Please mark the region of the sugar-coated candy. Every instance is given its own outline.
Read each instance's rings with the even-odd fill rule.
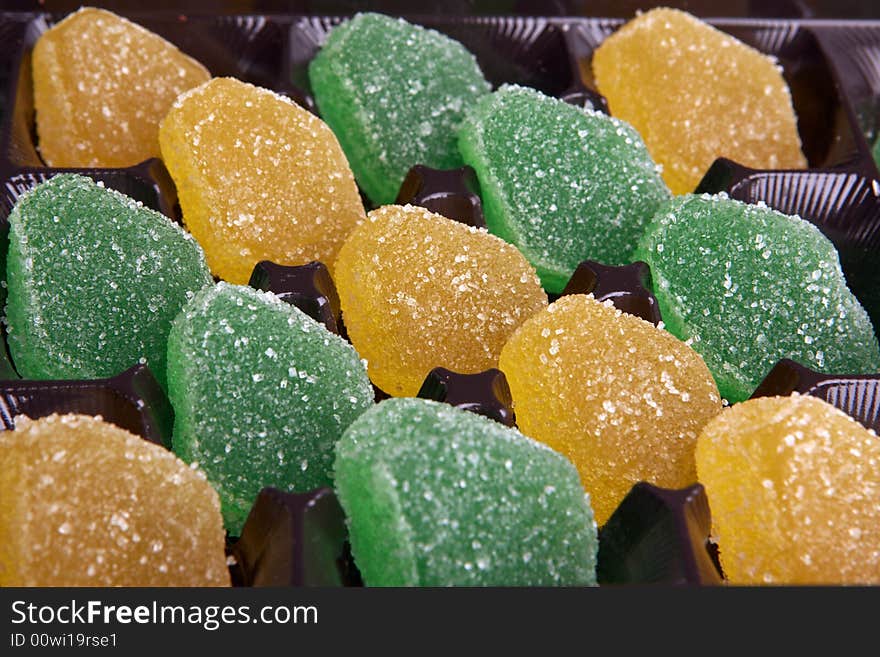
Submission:
[[[640,14],[605,39],[593,53],[592,70],[599,91],[606,97],[611,113],[633,125],[641,135],[654,159],[663,166],[663,177],[674,194],[692,192],[715,159],[724,157],[757,169],[794,169],[806,167],[790,91],[776,60],[683,11],[660,7]]]
[[[505,373],[512,393],[518,427],[523,433],[563,453],[573,461],[590,496],[598,525],[602,526],[634,485],[642,480],[664,488],[682,488],[696,482],[694,452],[697,436],[705,423],[721,410],[721,399],[710,372],[698,354],[674,336],[648,322],[614,308],[610,301],[598,302],[590,295],[567,295],[526,321],[512,336],[501,352],[499,367]]]
[[[347,516],[353,556],[366,586],[554,586],[595,585],[596,577],[597,532],[589,501],[574,467],[564,456],[493,420],[438,402],[413,398],[383,400],[352,423],[338,443],[334,470],[336,491]]]
[[[745,204],[722,195],[681,195],[660,208],[642,239],[636,257],[648,263],[653,277],[653,286],[667,329],[682,340],[691,340],[693,348],[701,354],[715,378],[722,396],[732,403],[748,398],[777,361],[786,357],[818,371],[856,374],[880,371],[880,351],[871,321],[861,304],[848,289],[834,245],[816,226],[795,216],[784,215],[764,205]]]
[[[670,195],[639,134],[624,122],[595,111],[582,109],[523,86],[507,85],[478,101],[467,115],[459,135],[459,146],[465,162],[475,169],[479,179],[485,217],[489,231],[516,245],[536,268],[546,291],[559,294],[580,262],[591,258],[608,265],[628,265],[640,236],[658,205]]]
[[[35,43],[32,56],[36,126],[40,154],[47,165],[55,167],[127,167],[159,155],[158,124],[179,94],[208,80],[211,74],[204,66],[158,35],[112,12],[86,6],[68,16],[42,34]]]
[[[204,248],[213,274],[231,283],[246,284],[257,261],[268,260],[285,265],[300,265],[311,261],[332,262],[341,243],[357,222],[364,219],[364,208],[347,161],[337,139],[324,122],[289,99],[262,88],[231,78],[216,78],[180,96],[161,123],[159,135],[162,157],[177,187],[184,223]]]
[[[362,363],[352,346],[298,309],[269,293],[221,282],[202,291],[182,310],[172,326],[168,342],[169,372],[169,396],[175,411],[173,450],[186,461],[198,463],[220,494],[225,524],[231,535],[237,536],[261,488],[272,486],[290,492],[303,492],[330,484],[334,445],[348,424],[373,403],[374,393]]]
[[[516,248],[481,229],[461,224],[416,206],[384,206],[369,213],[366,221],[353,231],[341,249],[334,270],[345,325],[353,345],[367,362],[371,381],[391,396],[415,396],[428,373],[437,366],[461,373],[476,373],[496,366],[500,350],[510,335],[524,320],[548,304],[534,270]]]
[[[202,473],[189,467],[168,450],[140,438],[97,417],[70,414],[54,415],[36,420],[18,416],[15,430],[0,435],[0,586],[125,586],[132,587],[155,586],[230,586],[225,553],[225,536],[218,497]]]
[[[163,215],[118,192],[106,188],[87,177],[75,174],[59,174],[22,195],[10,214],[9,248],[7,263],[8,302],[6,316],[10,354],[21,377],[34,379],[97,378],[116,375],[139,362],[147,364],[161,383],[165,383],[166,343],[172,320],[195,292],[212,282],[202,249],[190,235]]]
[[[360,13],[331,30],[325,43],[309,65],[308,75],[321,116],[333,129],[348,157],[358,182],[365,193],[376,205],[393,203],[408,170],[417,163],[444,170],[459,167],[463,163],[456,147],[456,133],[465,111],[476,99],[491,90],[473,55],[460,43],[436,31],[376,13]]]
[[[788,397],[761,397],[733,405],[707,424],[698,438],[696,453],[697,473],[706,490],[712,514],[712,524],[724,573],[729,583],[745,585],[856,584],[880,584],[880,439],[844,413],[816,397],[796,395]]]

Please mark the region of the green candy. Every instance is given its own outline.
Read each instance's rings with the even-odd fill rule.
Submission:
[[[393,203],[407,171],[416,164],[442,169],[461,167],[462,162],[456,146],[456,133],[466,110],[477,98],[491,90],[473,55],[458,42],[435,31],[376,13],[361,13],[332,29],[325,44],[308,66],[309,81],[321,116],[337,136],[358,183],[370,200],[377,205]]]
[[[598,544],[593,512],[574,465],[561,454],[490,419],[437,402],[412,398],[390,398],[369,409],[348,428],[336,447],[335,482],[337,493],[348,520],[353,556],[367,586],[508,586],[595,585]]]
[[[468,114],[459,135],[459,147],[465,162],[475,169],[480,183],[484,213],[489,231],[517,246],[535,267],[546,291],[560,294],[579,263],[588,258],[609,265],[629,264],[638,240],[658,205],[671,196],[639,134],[625,122],[591,110],[582,109],[528,88],[506,85],[479,100]]]
[[[874,143],[871,150],[872,156],[875,163],[880,168],[880,137],[878,137]]]
[[[8,292],[6,315],[9,351],[20,376],[30,379],[88,379],[113,376],[139,362],[146,362],[161,384],[165,386],[166,344],[171,322],[194,293],[213,282],[201,248],[189,234],[165,216],[124,195],[80,175],[62,173],[34,187],[20,198],[9,216],[10,230],[6,269]]]
[[[747,399],[777,361],[786,357],[821,372],[854,374],[880,372],[880,353],[877,338],[867,313],[847,287],[835,247],[816,226],[796,216],[787,216],[762,204],[748,205],[723,195],[682,195],[661,207],[641,241],[636,257],[650,265],[654,290],[667,330],[681,339],[693,341],[691,346],[702,355],[724,397],[732,403]]]
[[[225,525],[230,534],[237,536],[261,488],[269,486],[295,493],[330,485],[335,444],[350,423],[373,403],[374,393],[361,360],[349,344],[304,313],[269,293],[221,282],[198,293],[175,320],[168,341],[168,388],[175,415],[172,443],[174,451],[188,463],[197,462],[219,493]]]

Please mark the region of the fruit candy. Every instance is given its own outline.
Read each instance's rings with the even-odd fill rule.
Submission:
[[[7,270],[8,295],[7,318],[9,352],[21,377],[37,379],[96,378],[116,375],[140,361],[148,365],[161,383],[165,383],[166,341],[172,320],[195,292],[212,282],[202,250],[192,237],[165,216],[84,176],[62,173],[35,187],[20,198],[9,216],[10,225]]]
[[[634,485],[643,480],[664,488],[682,488],[696,482],[694,451],[697,435],[704,424],[721,410],[721,399],[712,377],[699,355],[675,337],[645,321],[614,308],[609,300],[601,304],[590,295],[567,295],[525,322],[512,336],[501,352],[499,367],[505,373],[511,390],[518,427],[524,434],[545,443],[569,457],[577,467],[586,490],[590,493],[597,522],[601,527]]]
[[[373,13],[362,13],[332,29],[325,44],[310,63],[308,75],[320,114],[337,135],[364,192],[377,205],[393,203],[408,170],[417,163],[444,170],[462,166],[461,158],[456,148],[456,132],[466,109],[480,96],[491,90],[473,55],[458,42],[437,32],[399,19]]]
[[[169,394],[175,413],[173,450],[188,462],[197,462],[220,493],[226,527],[232,535],[237,536],[261,488],[271,486],[290,492],[304,492],[330,483],[334,445],[348,424],[373,403],[374,393],[362,364],[351,345],[293,306],[271,294],[221,282],[202,291],[181,312],[174,323],[168,340]]]
[[[478,101],[467,116],[460,133],[459,146],[466,163],[475,169],[479,180],[488,230],[517,246],[536,269],[547,292],[560,293],[580,262],[589,258],[610,265],[628,264],[641,234],[659,204],[670,196],[639,135],[628,124],[599,112],[585,110],[527,88],[507,85]]]
[[[880,446],[878,438],[840,410],[815,397],[796,395],[788,397],[761,397],[733,405],[707,424],[699,436],[696,452],[697,472],[709,499],[722,568],[729,583],[789,585],[806,584],[880,584]]]
[[[663,178],[675,194],[692,192],[715,159],[723,156],[749,167],[761,169],[795,169],[807,166],[801,147],[790,91],[775,60],[685,12],[660,7],[637,16],[603,41],[593,54],[592,67],[598,90],[606,97],[612,115],[629,122],[640,133],[654,159],[663,166]]]
[[[353,556],[367,586],[510,586],[595,585],[597,538],[588,496],[583,491],[576,469],[562,455],[494,421],[440,402],[409,398],[384,400],[350,425],[338,444],[334,469],[337,494],[347,515]]]
[[[169,451],[93,416],[55,414],[35,421],[19,415],[15,430],[0,434],[0,535],[0,586],[229,586],[230,580],[224,549],[224,534],[218,497],[201,472],[191,469]]]
[[[693,340],[692,347],[703,356],[717,383],[722,396],[731,402],[746,400],[777,361],[786,357],[823,372],[870,373],[880,369],[880,352],[870,319],[847,287],[834,245],[812,224],[797,217],[784,215],[761,204],[749,205],[720,195],[682,195],[660,208],[641,241],[636,258],[649,264],[654,289],[667,329],[682,340]]]
[[[208,80],[211,74],[199,63],[159,36],[109,11],[86,7],[70,15],[38,37],[32,53],[36,123],[40,154],[47,165],[55,167],[127,167],[159,155],[158,124],[179,94]]]
[[[385,206],[369,213],[367,221],[354,230],[340,251],[334,273],[348,335],[361,356],[367,360],[371,381],[391,396],[416,396],[427,374],[435,367],[444,367],[460,373],[476,373],[496,366],[499,353],[510,334],[529,316],[546,306],[547,298],[531,266],[516,248],[482,230],[464,225],[415,206]]]
[[[341,243],[356,223],[364,218],[364,209],[348,163],[332,131],[319,119],[284,96],[231,78],[217,78],[180,96],[160,125],[159,139],[163,159],[177,187],[184,223],[204,248],[210,268],[217,277],[238,284],[246,284],[255,265],[262,259],[294,266],[313,261],[332,262]]]

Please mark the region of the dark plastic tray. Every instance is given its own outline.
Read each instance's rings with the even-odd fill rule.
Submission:
[[[748,3],[752,16],[761,9],[784,18],[708,18],[709,23],[777,58],[791,89],[808,168],[798,171],[749,169],[729,160],[719,160],[707,171],[697,191],[722,192],[748,202],[762,201],[784,212],[795,213],[815,223],[838,247],[846,279],[876,325],[880,322],[880,173],[871,156],[870,145],[880,132],[880,20],[857,21],[814,19],[806,3],[796,2]],[[471,49],[491,84],[518,83],[573,102],[601,102],[591,84],[590,57],[599,43],[634,12],[622,10],[613,18],[564,15],[571,5],[562,2],[542,10],[525,3],[517,15],[485,15],[468,3],[446,10],[404,15],[408,20],[442,31]],[[340,2],[341,11],[319,15],[303,13],[223,14],[114,10],[164,37],[204,64],[214,76],[233,76],[287,95],[314,112],[306,69],[329,29],[355,8]],[[22,192],[61,171],[83,172],[179,221],[180,212],[172,180],[158,158],[122,169],[60,169],[44,166],[36,147],[30,54],[37,37],[73,7],[54,13],[26,11],[0,13],[0,200],[0,240],[5,240],[7,215]],[[343,523],[331,491],[316,491],[296,497],[268,490],[256,502],[243,544],[231,537],[229,551],[234,579],[238,585],[360,583],[347,549]],[[678,520],[701,491],[647,491],[635,488],[629,503],[638,509],[645,528],[654,527],[644,509],[657,509],[656,526],[670,526],[669,535],[659,538],[670,556],[666,563],[650,563],[649,574],[620,565],[646,549],[640,534],[625,527],[605,532],[606,564],[600,550],[600,571],[630,583],[666,577],[694,561],[703,565],[679,582],[716,583],[716,575],[701,546],[707,545],[708,521],[700,515],[695,525]],[[401,190],[401,198],[443,204],[468,224],[482,221],[477,193],[468,170],[440,175],[417,169]],[[66,389],[76,400],[67,410],[84,409],[80,384],[18,382],[0,348],[0,381],[14,394],[48,391],[44,400],[26,397],[35,408],[66,409],[57,390]],[[626,277],[633,284],[606,288],[613,277],[597,264],[570,285],[570,291],[593,288],[629,304],[634,296],[648,311],[655,312],[641,284],[647,272]],[[151,388],[149,400],[134,400],[148,415],[124,415],[131,427],[166,442],[171,420],[168,402]],[[878,416],[873,392],[877,377],[865,377],[853,383],[862,395],[855,404],[853,395],[820,393],[870,426]],[[459,398],[468,387],[446,370],[425,384],[425,396],[447,397],[464,406],[497,397],[497,389],[477,389],[472,400]],[[307,290],[287,290],[292,303],[311,304],[324,322],[337,321],[332,308],[333,291],[317,283],[310,269]],[[828,391],[828,385],[801,390],[783,367],[762,389],[765,394]],[[251,279],[253,285],[269,289],[292,278],[268,264]],[[95,403],[107,413],[133,399],[118,397],[107,379]],[[320,573],[306,572],[296,558],[322,564]],[[331,554],[304,554],[305,545],[322,544]],[[0,242],[0,272],[5,270],[5,246]],[[513,413],[501,413],[502,420],[513,422]]]

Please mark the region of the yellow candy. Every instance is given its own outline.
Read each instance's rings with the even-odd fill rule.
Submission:
[[[706,425],[699,438],[696,451],[697,473],[708,497],[722,568],[731,584],[803,584],[880,584],[880,439],[843,412],[812,396],[754,398],[732,406]]]
[[[35,421],[17,417],[15,430],[0,435],[0,586],[227,586],[231,583],[225,557],[225,538],[218,496],[201,473],[190,468],[169,451],[99,419],[80,415],[54,415]]]
[[[546,306],[547,298],[532,267],[515,247],[488,233],[413,206],[385,206],[369,213],[367,220],[353,232],[340,251],[334,274],[348,336],[361,356],[367,360],[369,377],[381,389],[392,396],[415,396],[429,371],[439,366],[463,373],[474,373],[496,366],[503,344],[523,321]]]
[[[158,125],[179,94],[208,80],[211,76],[206,68],[157,34],[108,11],[92,8],[83,8],[67,17],[38,38],[32,54],[36,123],[40,154],[47,165],[57,167],[126,167],[159,155]]]
[[[161,154],[175,183],[186,226],[203,247],[213,274],[234,284],[247,284],[254,265],[263,259],[286,265],[300,265],[317,259],[330,266],[347,234],[364,216],[363,205],[347,160],[332,132],[325,123],[290,100],[265,89],[230,78],[217,78],[181,96],[160,125]]]
[[[598,90],[607,98],[611,114],[632,124],[643,138],[654,160],[663,165],[663,177],[674,194],[692,192],[715,159],[723,156],[753,168],[804,168],[807,163],[802,151],[790,92],[778,66],[772,58],[682,11],[661,8],[642,13],[611,35],[593,52],[592,69]]]
[[[681,488],[696,482],[694,452],[697,436],[703,425],[721,409],[721,398],[709,371],[700,356],[684,343],[640,318],[620,312],[608,302],[600,303],[590,295],[566,295],[523,324],[502,349],[499,366],[509,381],[518,426],[523,433],[546,444],[569,457],[577,467],[601,527],[636,482],[645,481],[666,488]]]

